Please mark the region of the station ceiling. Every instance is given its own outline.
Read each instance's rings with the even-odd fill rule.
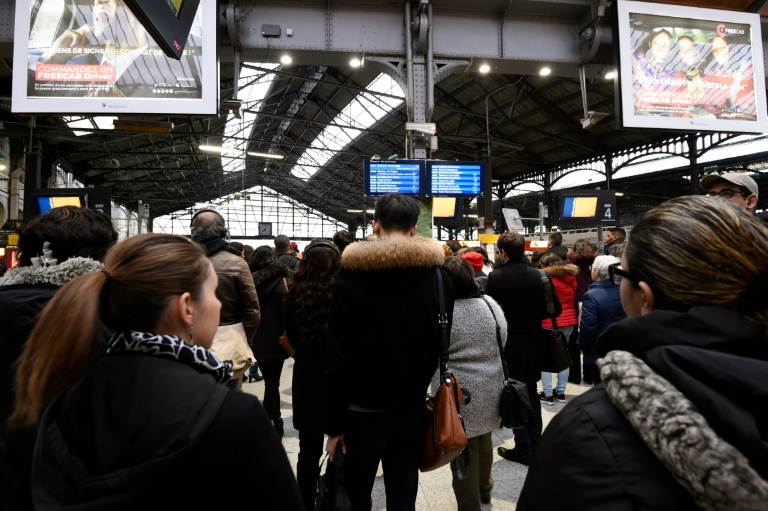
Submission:
[[[282,162],[246,159],[244,172],[224,172],[222,158],[199,150],[201,144],[220,143],[224,137],[228,112],[223,108],[217,116],[145,116],[137,119],[173,122],[171,134],[130,133],[98,128],[94,120],[88,135],[78,137],[60,116],[37,116],[33,133],[43,144],[46,160],[62,162],[86,185],[110,186],[114,200],[134,209],[139,199],[152,205],[153,215],[168,214],[261,184],[340,221],[360,223],[363,218],[347,209],[360,209],[363,198],[363,160],[375,156],[405,155],[406,104],[396,108],[323,165],[310,180],[302,180],[289,172],[329,123],[383,70],[373,64],[358,68],[301,64],[254,71],[275,74],[265,100],[248,108],[257,115],[253,124],[237,136],[248,139],[247,150],[258,152],[277,152],[286,156]],[[587,80],[587,101],[590,109],[607,115],[589,129],[582,129],[583,108],[580,81],[576,77],[457,72],[435,83],[433,121],[437,126],[439,145],[433,159],[485,160],[486,140],[486,96],[504,85],[516,83],[494,94],[489,101],[493,179],[503,183],[515,183],[516,177],[534,172],[545,173],[576,160],[650,142],[674,135],[665,131],[616,129],[614,82],[597,76]],[[579,20],[590,14],[590,0],[432,0],[436,8],[472,10],[535,16],[558,16]],[[6,48],[0,71],[0,137],[9,137],[17,146],[25,144],[30,138],[30,118],[10,113],[10,62]],[[649,197],[670,197],[692,192],[691,184],[681,172],[659,178],[636,179],[626,183],[626,191]],[[655,2],[768,14],[768,0],[659,1]],[[232,97],[234,68],[231,62],[221,61],[221,99]],[[355,4],[361,2],[316,0],[304,3]],[[374,2],[384,7],[403,5],[400,0]],[[758,165],[767,155],[758,155],[742,162]],[[268,62],[277,63],[274,53]]]

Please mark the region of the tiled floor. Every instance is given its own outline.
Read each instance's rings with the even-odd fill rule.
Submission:
[[[495,451],[497,446],[514,447],[514,440],[511,430],[499,429],[493,432],[494,444],[494,460],[492,473],[495,483],[490,504],[484,505],[483,509],[498,511],[514,510],[527,473],[527,467],[502,459]],[[425,511],[451,511],[457,509],[451,484],[451,475],[447,466],[436,471],[420,474],[419,484],[420,488],[417,500],[417,509]],[[285,433],[283,443],[294,470],[298,457],[298,432],[292,427],[291,382],[293,360],[289,359],[285,364],[281,379],[281,410],[285,423]],[[373,510],[378,511],[386,509],[383,478],[380,470],[374,486],[373,497]],[[545,427],[556,413],[565,405],[556,402],[554,406],[542,405],[542,414]],[[255,395],[263,399],[264,383],[244,383],[244,391]],[[589,387],[569,384],[566,390],[566,397],[571,398],[586,391]]]

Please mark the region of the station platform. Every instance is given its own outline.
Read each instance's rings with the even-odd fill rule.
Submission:
[[[528,470],[525,466],[505,460],[496,454],[496,447],[503,446],[509,448],[514,448],[514,437],[511,429],[498,429],[493,432],[494,458],[492,472],[494,483],[491,503],[481,507],[490,511],[507,511],[514,510]],[[416,506],[418,511],[455,511],[457,507],[451,484],[451,471],[447,466],[431,472],[419,474],[419,489]],[[293,428],[291,388],[293,365],[293,359],[287,359],[281,377],[281,413],[284,420],[285,434],[283,438],[283,444],[295,473],[299,449],[298,432]],[[386,507],[383,474],[380,467],[374,485],[372,496],[374,511],[384,511]],[[545,428],[551,420],[566,404],[555,402],[554,406],[542,405],[543,424]],[[263,382],[243,383],[243,390],[263,400],[264,386]],[[587,391],[591,386],[568,384],[565,394],[568,400]]]

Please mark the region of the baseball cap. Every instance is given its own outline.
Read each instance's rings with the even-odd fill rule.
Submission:
[[[295,241],[291,241],[290,246],[291,244],[292,249],[297,250],[298,250],[298,246],[296,242]]]
[[[727,172],[722,174],[713,173],[706,176],[700,181],[701,188],[707,191],[718,181],[723,180],[736,185],[745,187],[751,194],[759,195],[757,183],[751,177],[744,173],[736,172]]]
[[[461,256],[464,259],[468,260],[472,266],[473,270],[477,271],[481,271],[483,267],[484,263],[484,259],[482,255],[477,252],[471,251],[467,252]]]

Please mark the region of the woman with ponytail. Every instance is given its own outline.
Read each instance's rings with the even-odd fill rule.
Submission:
[[[645,214],[633,228],[620,262],[608,266],[609,279],[620,288],[621,302],[628,317],[609,326],[596,342],[602,358],[597,362],[603,382],[572,401],[550,423],[532,461],[518,504],[518,510],[570,508],[596,510],[635,509],[765,510],[768,499],[768,431],[765,424],[768,399],[768,267],[768,231],[760,220],[733,202],[704,196],[687,196],[669,200]]]
[[[297,470],[298,484],[306,511],[314,511],[320,458],[323,451],[324,439],[322,420],[323,373],[326,357],[326,349],[331,301],[336,274],[340,265],[340,253],[336,245],[329,240],[315,239],[306,247],[299,269],[294,274],[284,307],[285,327],[288,338],[295,349],[295,359],[292,386],[294,428],[299,431],[299,452]]]
[[[232,392],[224,385],[231,375],[231,363],[219,361],[208,351],[219,323],[220,303],[216,296],[217,276],[201,247],[180,236],[147,233],[117,244],[106,257],[104,270],[77,277],[61,289],[42,313],[23,351],[16,375],[16,407],[9,421],[14,427],[40,423],[32,470],[32,492],[35,509],[254,509],[254,502],[264,509],[302,509],[289,463],[269,419],[257,399],[247,394]],[[102,323],[114,333],[105,344],[99,334]]]

